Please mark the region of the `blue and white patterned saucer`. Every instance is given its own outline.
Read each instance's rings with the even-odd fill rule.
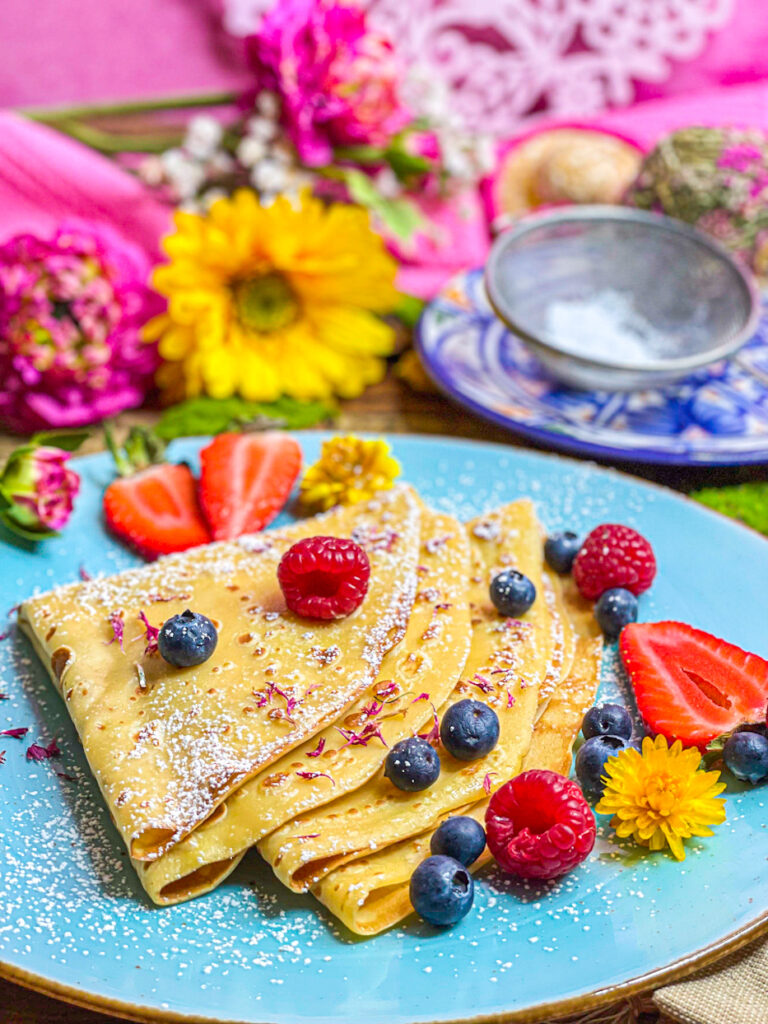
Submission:
[[[682,465],[725,465],[768,461],[768,300],[757,332],[734,360],[718,362],[675,384],[662,388],[627,393],[574,391],[559,384],[547,375],[537,360],[493,313],[485,292],[481,267],[461,274],[451,280],[424,312],[416,332],[420,355],[430,375],[444,392],[477,414],[543,445],[594,457]]]

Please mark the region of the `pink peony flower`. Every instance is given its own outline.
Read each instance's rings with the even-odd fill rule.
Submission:
[[[257,33],[246,39],[247,54],[257,74],[257,89],[274,92],[280,100],[282,122],[305,165],[319,166],[331,163],[334,147],[363,144],[382,147],[413,118],[399,95],[404,70],[387,39],[367,26],[365,11],[355,3],[338,0],[280,0],[264,18]]]
[[[159,361],[155,348],[140,341],[140,326],[160,308],[160,300],[147,286],[150,264],[145,252],[106,227],[73,221],[62,225],[49,240],[29,234],[16,235],[0,247],[0,423],[12,430],[26,433],[44,427],[72,427],[91,423],[142,403]]]
[[[79,490],[80,479],[77,473],[66,465],[71,453],[56,447],[30,444],[16,450],[11,456],[0,478],[0,494],[3,500],[2,518],[8,527],[30,538],[48,535],[59,530],[65,526],[72,512],[74,499]]]

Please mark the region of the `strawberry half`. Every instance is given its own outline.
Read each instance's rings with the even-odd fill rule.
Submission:
[[[224,433],[216,437],[201,453],[200,501],[214,538],[218,540],[233,539],[247,533],[258,532],[271,522],[286,502],[301,467],[301,449],[294,439],[280,431],[254,434]]]
[[[196,481],[186,464],[173,465],[163,461],[164,447],[154,436],[136,427],[130,432],[124,451],[118,451],[109,433],[107,440],[121,476],[108,486],[103,496],[103,508],[108,529],[146,558],[153,559],[160,555],[183,550],[209,542],[210,536],[197,502]]]
[[[768,661],[725,641],[683,623],[667,621],[656,623],[637,623],[626,626],[621,634],[619,647],[622,661],[631,681],[640,713],[650,730],[671,740],[680,739],[684,745],[704,747],[713,739],[743,723],[764,721],[768,702]]]

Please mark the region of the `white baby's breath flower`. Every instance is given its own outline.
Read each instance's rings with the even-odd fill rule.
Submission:
[[[229,153],[222,149],[218,149],[212,155],[205,165],[206,170],[209,175],[216,176],[226,174],[232,171],[235,166],[235,161]]]
[[[285,168],[277,162],[267,157],[251,169],[250,180],[257,189],[264,192],[280,192],[284,190],[288,182],[289,178]]]
[[[160,157],[156,155],[149,155],[142,160],[137,169],[139,177],[148,185],[153,186],[157,186],[163,183],[166,177],[163,163]]]
[[[164,152],[161,156],[165,177],[172,186],[180,199],[189,199],[195,195],[205,180],[205,172],[201,164],[179,149],[171,149]]]
[[[201,160],[206,159],[213,155],[220,143],[223,135],[223,129],[219,121],[209,115],[199,115],[192,118],[188,124],[183,144],[184,149],[191,155]]]
[[[253,167],[263,160],[267,152],[267,147],[265,142],[252,136],[246,135],[239,141],[236,151],[236,155],[239,162],[245,167]]]
[[[475,138],[474,142],[473,153],[478,172],[482,177],[491,174],[495,170],[497,161],[496,148],[496,144],[492,137],[485,135],[480,135]]]
[[[246,124],[246,135],[262,141],[266,143],[273,140],[277,132],[277,126],[275,122],[264,117],[257,116],[249,119]]]
[[[295,155],[294,151],[290,145],[283,141],[276,141],[269,149],[269,157],[285,165],[292,165],[295,160]]]
[[[461,179],[472,179],[474,175],[474,169],[472,161],[468,153],[463,149],[462,145],[449,135],[440,135],[440,147],[443,167],[450,176]]]
[[[217,187],[213,187],[206,190],[200,197],[200,203],[205,211],[209,210],[213,203],[219,200],[227,197],[227,193],[224,189]]]
[[[280,108],[278,97],[274,93],[264,90],[257,97],[255,105],[258,112],[265,118],[271,121],[275,121],[278,117]]]

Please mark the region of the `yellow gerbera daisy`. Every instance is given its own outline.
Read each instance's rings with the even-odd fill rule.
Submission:
[[[231,197],[215,201],[206,215],[178,212],[174,215],[175,231],[162,242],[170,262],[154,270],[152,284],[168,301],[168,310],[145,325],[145,339],[159,341],[159,352],[166,362],[158,381],[167,389],[179,385],[188,397],[203,392],[221,398],[237,394],[248,400],[272,400],[284,394],[303,399],[354,396],[384,375],[383,357],[393,351],[394,331],[374,314],[392,309],[399,298],[394,285],[396,264],[370,226],[368,212],[346,203],[327,206],[304,191],[296,203],[281,195],[270,206],[261,206],[252,190],[239,190]]]
[[[382,440],[365,440],[352,435],[335,437],[323,443],[320,459],[306,470],[300,486],[301,503],[307,508],[313,510],[324,510],[340,504],[351,505],[367,500],[379,491],[389,489],[400,472],[400,465],[390,454],[390,447]]]
[[[725,820],[724,799],[717,796],[725,789],[725,784],[719,782],[720,772],[699,770],[701,755],[696,748],[684,748],[678,739],[669,749],[666,737],[658,736],[655,741],[647,737],[642,742],[642,753],[633,748],[625,749],[606,760],[603,779],[607,779],[603,795],[596,807],[597,813],[614,814],[611,824],[619,837],[632,837],[636,843],[659,851],[668,845],[678,861],[685,858],[683,840],[693,836],[708,836],[714,834],[708,826],[720,824]]]

